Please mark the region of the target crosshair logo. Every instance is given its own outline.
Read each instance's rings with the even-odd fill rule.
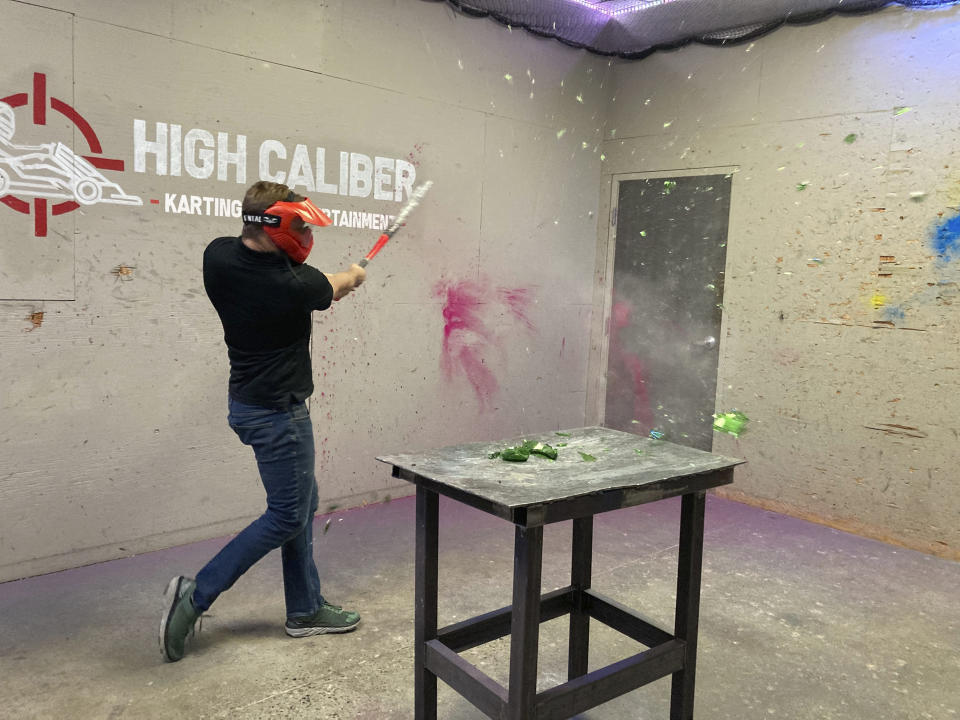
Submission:
[[[34,72],[32,98],[26,91],[0,98],[0,202],[22,214],[34,214],[34,235],[41,238],[47,235],[47,213],[56,216],[71,212],[81,206],[99,203],[142,205],[142,199],[125,194],[120,186],[104,177],[97,169],[123,171],[126,163],[122,160],[102,156],[102,146],[93,128],[71,105],[55,97],[49,98],[49,107],[70,120],[83,136],[91,154],[79,156],[61,142],[35,146],[15,145],[12,141],[15,125],[12,109],[32,104],[32,124],[44,126],[47,119],[46,74]],[[33,203],[16,196],[15,191],[33,197]],[[48,206],[48,200],[62,200]]]

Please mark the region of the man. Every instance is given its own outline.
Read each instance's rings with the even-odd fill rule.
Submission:
[[[310,225],[325,226],[332,223],[312,202],[279,183],[259,182],[248,189],[242,205],[242,237],[221,237],[210,243],[203,254],[204,287],[221,320],[230,363],[228,422],[244,444],[252,446],[267,496],[267,510],[229,542],[193,579],[178,575],[168,584],[159,640],[166,661],[182,659],[186,639],[200,615],[251,566],[274,548],[281,547],[288,636],[299,637],[353,630],[361,620],[358,614],[327,603],[322,594],[313,552],[312,522],[319,503],[314,471],[315,453],[312,425],[305,401],[314,390],[309,346],[312,310],[326,310],[332,302],[346,296],[365,280],[365,270],[356,264],[343,272],[327,275],[303,263],[314,244]]]

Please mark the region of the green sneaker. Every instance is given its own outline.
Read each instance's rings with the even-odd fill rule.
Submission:
[[[298,618],[288,618],[285,624],[286,633],[292,637],[303,637],[331,633],[343,633],[353,630],[360,622],[360,616],[357,612],[343,610],[341,606],[336,606],[325,603],[314,615]]]
[[[194,633],[194,626],[201,614],[192,605],[192,595],[197,583],[192,579],[177,575],[170,581],[165,592],[165,610],[161,620],[159,632],[159,642],[164,659],[168,662],[175,662],[183,657],[186,639]]]

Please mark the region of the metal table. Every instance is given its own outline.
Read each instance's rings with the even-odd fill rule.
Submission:
[[[392,475],[417,484],[415,666],[416,720],[434,720],[437,716],[437,677],[443,680],[489,717],[507,720],[542,720],[568,718],[672,673],[670,720],[690,720],[693,716],[696,653],[706,489],[733,482],[733,468],[742,461],[602,427],[588,427],[487,443],[462,444],[421,453],[407,453],[376,458],[393,466]],[[682,496],[675,624],[672,634],[652,624],[635,612],[591,589],[593,515],[675,496]],[[515,524],[513,605],[442,628],[437,629],[438,507],[441,494]],[[539,693],[536,689],[539,623],[570,614],[568,682]],[[543,525],[566,520],[573,520],[571,582],[567,587],[541,595]],[[612,665],[588,673],[589,618],[601,622],[646,646],[647,650]],[[510,634],[509,688],[504,688],[457,653]],[[524,464],[488,458],[491,452],[530,439],[561,447],[556,462],[534,455]],[[597,458],[591,462],[580,453]]]

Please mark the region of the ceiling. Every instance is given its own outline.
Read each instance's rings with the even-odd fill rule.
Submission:
[[[825,19],[835,14],[855,14],[875,11],[890,5],[927,8],[957,4],[960,0],[581,0],[426,0],[446,4],[461,14],[479,17],[491,17],[506,25],[523,28],[537,35],[554,38],[566,44],[600,54],[635,59],[643,58],[659,49],[673,48],[692,42],[721,45],[743,42],[767,33],[786,23],[805,24]]]

